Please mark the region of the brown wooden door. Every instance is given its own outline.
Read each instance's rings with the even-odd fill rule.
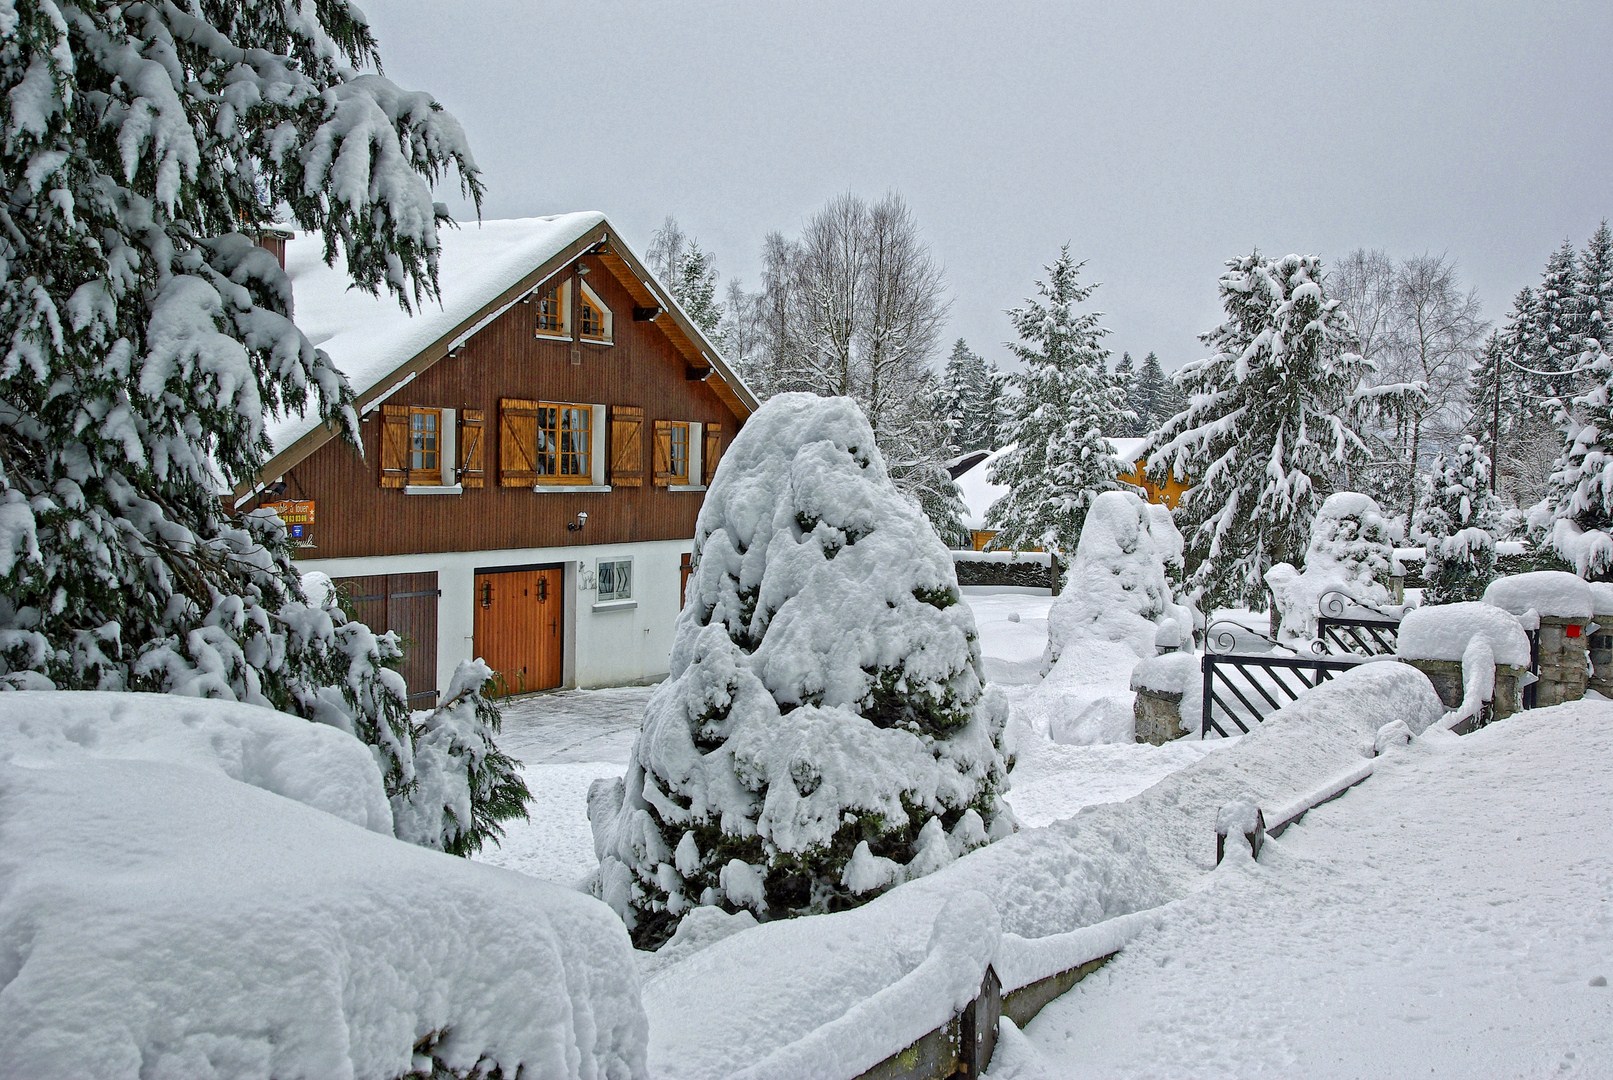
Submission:
[[[560,568],[479,573],[475,577],[474,651],[497,672],[496,693],[506,695],[556,688],[562,685],[564,626],[563,594],[564,576]]]
[[[377,575],[334,579],[333,583],[339,590],[348,613],[378,633],[390,630],[398,634],[404,649],[403,661],[399,669],[406,682],[409,706],[414,709],[434,708],[437,703],[437,623],[439,590],[436,572],[409,574]]]

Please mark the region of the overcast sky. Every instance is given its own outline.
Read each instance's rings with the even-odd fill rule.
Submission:
[[[721,275],[756,284],[761,238],[775,228],[790,235],[834,194],[901,192],[946,270],[952,299],[947,341],[960,336],[999,362],[1012,332],[1003,310],[1020,302],[1066,240],[1084,261],[1116,353],[1157,351],[1168,368],[1201,355],[1196,336],[1221,320],[1215,285],[1223,261],[1252,248],[1337,257],[1360,245],[1400,255],[1447,252],[1496,320],[1565,237],[1580,246],[1613,206],[1613,3],[1510,2],[1361,4],[809,2],[668,3],[358,0],[377,34],[387,74],[406,87],[431,91],[465,126],[487,183],[486,218],[601,209],[642,255],[650,233],[668,213],[715,255]]]

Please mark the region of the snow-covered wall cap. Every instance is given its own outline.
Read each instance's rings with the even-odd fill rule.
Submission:
[[[324,264],[322,239],[317,234],[299,233],[286,245],[286,267],[293,289],[295,323],[317,347],[324,349],[352,385],[361,405],[402,365],[486,307],[526,275],[606,223],[602,212],[588,211],[545,217],[474,222],[440,230],[439,279],[442,302],[423,302],[411,317],[402,312],[396,299],[384,290],[376,297],[353,287],[347,264],[339,250],[333,266]],[[312,409],[306,415],[271,418],[265,428],[277,453],[320,425]]]
[[[1593,608],[1595,615],[1602,617],[1613,617],[1613,583],[1607,582],[1588,583],[1592,594]],[[1613,633],[1613,618],[1598,619],[1609,626],[1609,631]]]
[[[1417,608],[1406,614],[1399,627],[1397,653],[1401,659],[1461,661],[1469,643],[1476,638],[1482,639],[1489,645],[1496,664],[1521,668],[1528,667],[1530,655],[1529,640],[1517,618],[1498,607],[1484,602],[1465,602]]]
[[[1543,617],[1574,619],[1590,619],[1594,607],[1592,590],[1587,582],[1573,574],[1562,571],[1538,571],[1498,579],[1490,584],[1483,595],[1483,601],[1516,615],[1522,615],[1532,611]]]

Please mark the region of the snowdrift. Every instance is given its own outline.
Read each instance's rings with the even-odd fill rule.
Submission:
[[[1223,805],[1249,792],[1264,806],[1287,805],[1372,753],[1377,729],[1396,719],[1418,734],[1445,712],[1427,677],[1406,665],[1367,663],[1308,693],[1245,736],[1127,801],[1089,807],[1073,818],[998,841],[850,912],[768,923],[711,938],[711,944],[651,973],[643,991],[651,1026],[651,1066],[656,1075],[689,1080],[733,1076],[856,1075],[947,1019],[960,986],[973,991],[986,958],[994,958],[1008,986],[1051,973],[1036,970],[1038,952],[1061,962],[1076,955],[1070,938],[1027,945],[1022,939],[1047,939],[1167,902],[1185,893],[1214,863],[1216,815]],[[1115,944],[1093,930],[1072,941],[1100,951]],[[930,993],[917,992],[914,974],[923,965]],[[866,1017],[870,1023],[843,1023],[847,1015]]]
[[[153,694],[0,693],[0,1032],[0,1075],[34,1077],[396,1077],[435,1062],[462,1071],[482,1062],[512,1075],[624,1078],[645,1075],[646,1024],[624,927],[605,906],[571,890],[396,841],[377,766],[362,743],[332,728],[248,705]]]

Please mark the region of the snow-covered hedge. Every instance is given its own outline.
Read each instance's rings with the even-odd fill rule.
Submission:
[[[606,907],[569,889],[396,841],[379,770],[365,746],[333,728],[252,706],[158,695],[56,692],[0,694],[0,1043],[0,1075],[11,1077],[399,1077],[419,1069],[502,1069],[504,1075],[624,1078],[644,1075],[647,1031],[631,949],[619,921]]]
[[[1214,863],[1216,817],[1223,804],[1252,791],[1266,809],[1292,804],[1372,753],[1379,727],[1396,719],[1418,734],[1441,718],[1445,708],[1424,674],[1393,662],[1362,665],[1302,696],[1244,737],[1125,802],[1096,805],[1049,827],[1025,830],[967,855],[937,873],[899,886],[864,907],[836,914],[762,924],[715,941],[647,979],[644,994],[653,1032],[651,1070],[692,1080],[745,1077],[855,1076],[928,1030],[930,1014],[910,1002],[911,974],[943,953],[961,970],[968,959],[990,954],[1017,977],[1040,977],[1027,957],[1058,956],[1036,941],[1158,905],[1185,894]],[[940,977],[928,1006],[946,1007],[955,980]],[[840,1022],[847,1014],[882,1018],[881,1023],[858,1026]],[[967,909],[945,910],[959,897],[969,897]],[[977,912],[960,925],[959,910]],[[971,894],[983,896],[990,908],[981,908]]]
[[[853,401],[787,393],[772,398],[750,418],[722,460],[696,522],[696,569],[677,628],[668,678],[652,698],[624,780],[599,787],[590,798],[602,894],[644,944],[660,944],[696,904],[750,910],[764,918],[831,910],[861,903],[898,882],[930,872],[1012,828],[998,794],[1006,786],[1000,742],[1006,712],[999,694],[985,690],[973,617],[959,597],[951,556],[920,512],[890,481],[867,421]]]

